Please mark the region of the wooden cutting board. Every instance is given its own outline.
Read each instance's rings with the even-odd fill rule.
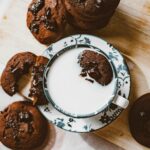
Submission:
[[[132,87],[130,97],[130,104],[127,110],[122,113],[117,120],[116,120],[110,125],[103,129],[96,132],[96,134],[121,147],[128,150],[147,150],[147,148],[137,143],[132,137],[129,130],[128,121],[128,114],[131,107],[136,98],[145,93],[149,91],[150,81],[150,71],[149,67],[150,63],[150,0],[133,0],[135,1],[127,0],[122,0],[117,11],[113,17],[111,21],[107,27],[101,30],[90,33],[100,37],[106,40],[111,43],[123,53],[126,57],[131,72],[132,80]],[[9,58],[17,52],[24,51],[29,51],[33,52],[37,54],[41,54],[46,47],[36,41],[30,33],[26,26],[26,14],[28,5],[30,2],[30,0],[13,0],[5,15],[0,23],[0,62],[6,63]],[[67,26],[67,31],[65,36],[79,32]]]

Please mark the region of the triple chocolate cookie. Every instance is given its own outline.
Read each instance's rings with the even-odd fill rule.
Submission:
[[[69,23],[77,28],[84,30],[96,29],[101,28],[107,25],[110,19],[114,13],[116,8],[118,5],[120,1],[121,0],[64,0],[65,2],[66,9],[68,13],[67,14],[67,19]]]
[[[12,57],[8,62],[2,74],[1,79],[1,83],[2,87],[6,93],[12,96],[17,92],[19,92],[18,86],[18,82],[24,74],[28,73],[30,69],[31,71],[30,77],[32,78],[31,83],[30,93],[29,96],[33,101],[34,104],[43,105],[48,103],[44,94],[43,87],[43,74],[46,66],[48,62],[48,60],[46,57],[40,56],[36,56],[35,54],[28,52],[21,52],[23,53],[19,53]]]
[[[18,101],[20,102],[16,102],[8,106],[5,110],[0,113],[0,121],[1,119],[0,128],[0,141],[6,146],[12,149],[19,150],[27,150],[36,148],[42,144],[45,139],[47,135],[48,124],[39,111],[36,107],[33,107],[31,103],[23,101]]]
[[[63,4],[62,0],[33,0],[30,5],[27,14],[27,25],[34,37],[40,42],[44,44],[49,44],[56,41],[62,37],[66,25],[66,21],[65,19],[66,13],[65,8]]]
[[[129,122],[130,130],[132,135],[135,139],[137,141],[141,144],[146,146],[150,148],[150,93],[146,94],[137,99],[130,111],[129,118]]]
[[[35,64],[36,60],[36,55],[32,53],[28,52],[21,52],[23,53],[19,53],[12,57],[8,62],[2,74],[1,79],[1,83],[2,87],[6,93],[10,95],[11,96],[15,94],[18,90],[18,86],[17,84],[19,80],[22,76],[23,75],[29,72],[29,68]]]
[[[81,74],[79,74],[83,77],[85,77],[85,79],[93,83],[95,79],[95,81],[103,85],[108,85],[111,81],[113,77],[113,73],[112,68],[110,64],[106,58],[106,57],[96,52],[89,50],[84,50],[82,54],[80,54],[79,59],[79,63],[82,69]],[[92,78],[93,80],[89,79],[88,76]]]
[[[32,71],[32,81],[30,91],[29,97],[31,97],[34,103],[38,104],[39,105],[47,104],[47,100],[44,94],[43,87],[43,74],[46,66],[48,62],[48,59],[42,56],[38,56],[36,62],[37,63],[33,66]]]

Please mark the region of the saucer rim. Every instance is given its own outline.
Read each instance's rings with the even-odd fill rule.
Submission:
[[[71,132],[76,132],[76,133],[85,133],[85,132],[92,132],[92,131],[95,131],[102,128],[105,127],[111,123],[118,118],[118,116],[121,114],[122,111],[123,111],[124,109],[123,109],[119,107],[118,107],[116,112],[114,111],[115,114],[113,118],[111,118],[111,120],[108,122],[107,123],[103,123],[101,122],[101,126],[99,122],[99,125],[100,127],[97,127],[97,128],[91,128],[89,127],[88,129],[79,129],[79,128],[76,128],[75,129],[71,127],[71,128],[67,128],[65,126],[61,126],[62,124],[58,124],[62,122],[57,122],[57,120],[54,120],[54,118],[56,119],[55,117],[53,118],[53,119],[50,119],[50,116],[48,117],[45,112],[45,114],[44,107],[46,108],[46,107],[49,107],[45,105],[44,107],[39,106],[39,108],[42,113],[49,120],[49,122],[51,122],[60,128],[64,129],[64,130],[71,131]],[[97,38],[99,41],[104,42],[103,44],[108,45],[110,47],[111,50],[114,49],[119,54],[119,57],[123,60],[121,60],[123,65],[126,67],[126,73],[128,74],[128,78],[129,78],[128,89],[126,91],[127,92],[127,95],[126,98],[128,99],[129,96],[131,91],[131,77],[130,77],[130,72],[128,66],[123,56],[122,55],[118,50],[115,48],[112,45],[106,42],[107,42],[100,38],[92,35],[83,34],[81,35],[81,34],[76,34],[76,35],[73,35],[65,38],[57,42],[56,42],[57,44],[58,42],[63,41],[69,38],[76,38],[76,37],[82,37],[83,36],[84,37],[92,38],[93,37],[93,38]],[[47,56],[47,52],[50,50],[53,44],[56,44],[54,43],[52,44],[51,46],[48,47],[48,49],[44,51],[43,56]],[[78,119],[78,118],[68,118],[68,119]],[[54,114],[51,114],[51,115],[54,115]],[[60,118],[57,118],[57,119],[60,119]],[[84,119],[84,118],[81,118],[81,119]],[[106,111],[107,112],[107,110]],[[86,120],[85,121],[86,122]],[[50,114],[49,114],[50,115]],[[98,114],[99,115],[99,114]],[[56,115],[57,116],[57,115]],[[102,116],[101,116],[102,117]],[[110,116],[109,116],[110,117]],[[97,118],[96,118],[97,119]],[[100,120],[99,120],[100,121]],[[80,122],[79,123],[80,123]],[[93,122],[92,123],[93,123]]]

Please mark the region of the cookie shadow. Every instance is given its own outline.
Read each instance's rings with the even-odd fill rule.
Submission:
[[[51,150],[55,143],[56,137],[56,131],[53,125],[49,124],[48,127],[47,136],[45,140],[41,146],[37,148],[31,150]]]
[[[123,149],[105,140],[104,139],[97,136],[91,133],[86,134],[88,133],[84,133],[80,134],[80,135],[85,142],[91,147],[95,150],[100,150],[98,149],[107,150],[123,150]]]

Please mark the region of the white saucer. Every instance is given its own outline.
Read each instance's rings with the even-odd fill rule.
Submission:
[[[74,35],[63,39],[53,44],[44,52],[43,56],[48,57],[46,58],[52,59],[53,56],[59,52],[63,50],[70,50],[70,49],[78,47],[78,46],[88,48],[93,48],[99,52],[100,51],[104,53],[112,62],[114,66],[115,71],[117,72],[118,84],[118,89],[117,93],[122,96],[128,99],[130,90],[130,76],[127,65],[124,60],[123,56],[110,44],[103,40],[97,37],[89,35],[81,34],[83,35]],[[109,124],[119,116],[123,110],[121,107],[117,106],[114,104],[112,104],[103,111],[96,115],[92,117],[86,118],[79,118],[71,117],[62,113],[56,109],[55,109],[51,103],[47,104],[49,105],[39,106],[40,110],[45,117],[51,122],[57,126],[63,129],[74,132],[87,132],[94,131],[98,129],[102,128]]]

